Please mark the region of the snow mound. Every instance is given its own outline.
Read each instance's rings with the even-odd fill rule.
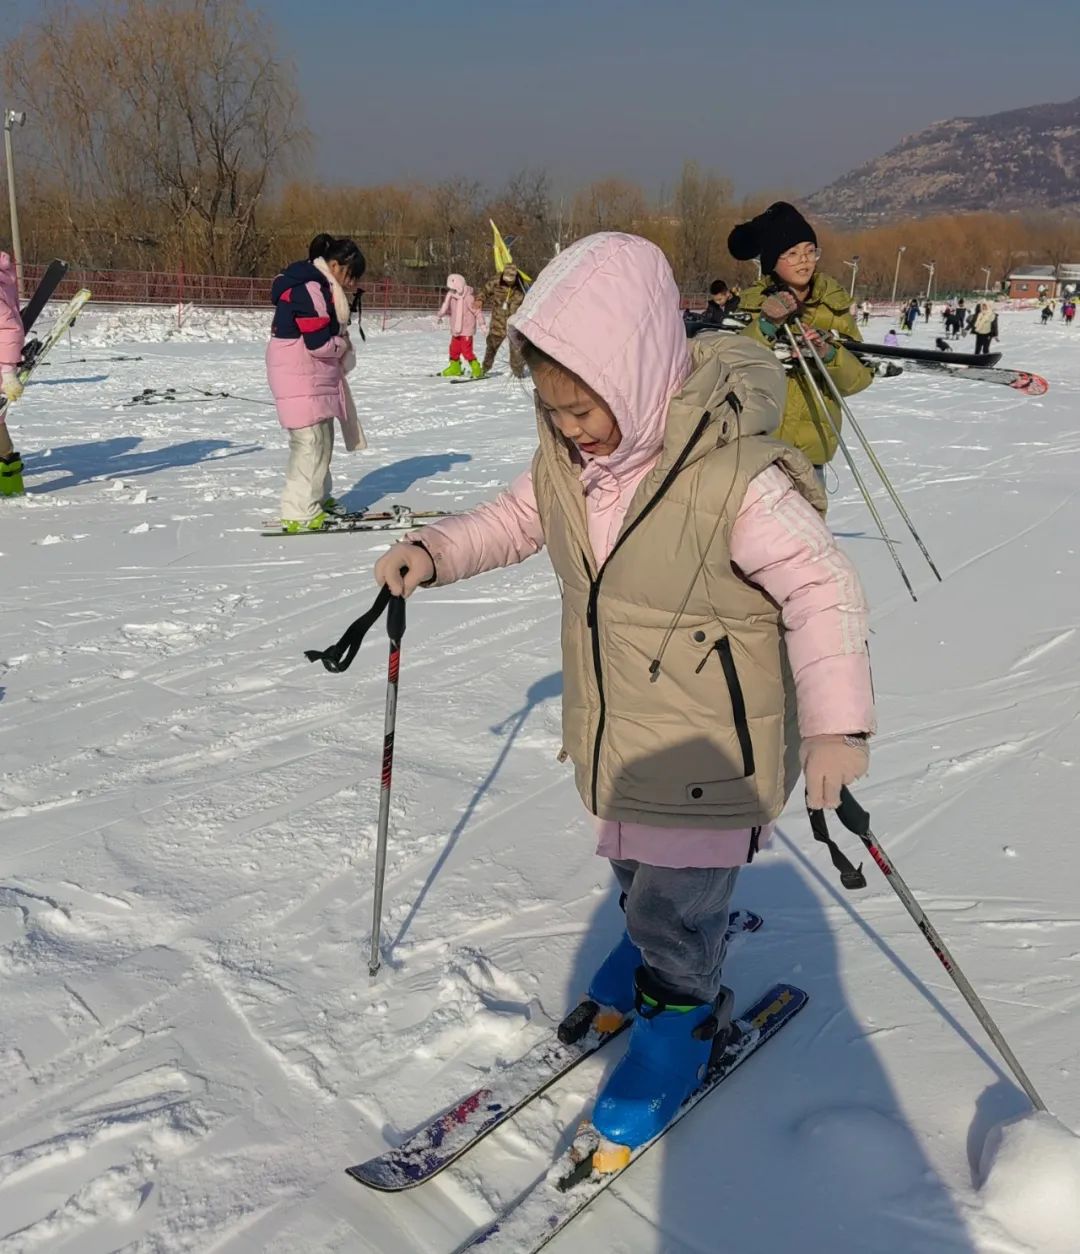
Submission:
[[[874,1109],[859,1107],[836,1107],[811,1113],[798,1126],[798,1135],[807,1144],[809,1170],[821,1173],[821,1187],[828,1188],[837,1162],[845,1162],[845,1174],[852,1187],[857,1187],[861,1195],[882,1199],[902,1195],[917,1184],[925,1168],[909,1131],[893,1119]]]
[[[986,1214],[1017,1239],[1045,1254],[1075,1254],[1080,1245],[1080,1138],[1048,1113],[1036,1112],[999,1125],[990,1130],[979,1163],[980,1188]]]
[[[152,306],[109,308],[97,307],[86,313],[80,321],[80,340],[86,346],[104,347],[116,344],[163,343],[170,341],[248,343],[263,341],[268,337],[271,309],[202,308],[185,305],[181,311],[175,306]]]

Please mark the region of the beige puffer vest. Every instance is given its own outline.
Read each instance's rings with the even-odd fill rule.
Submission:
[[[761,350],[735,337],[719,337],[714,347],[697,350],[698,367],[669,406],[665,445],[658,463],[639,485],[611,554],[599,572],[592,554],[579,475],[566,443],[539,412],[540,445],[533,466],[533,481],[550,557],[562,585],[563,721],[564,749],[575,764],[577,786],[587,809],[604,819],[670,827],[737,828],[758,826],[778,817],[799,776],[795,694],[777,606],[760,589],[741,578],[730,562],[730,533],[751,480],[769,465],[780,464],[806,498],[823,514],[826,500],[807,458],[786,444],[740,432],[740,415],[725,359]]]

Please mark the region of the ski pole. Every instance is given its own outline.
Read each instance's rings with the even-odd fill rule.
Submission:
[[[857,436],[872,465],[936,578],[942,582],[942,577],[905,508],[899,495],[847,402],[839,390],[812,342],[806,339],[806,331],[800,319],[796,317],[795,323],[825,382]]]
[[[403,597],[390,596],[387,616],[387,627],[389,638],[388,680],[386,698],[376,859],[371,944],[369,962],[369,975],[374,979],[380,968],[380,946],[383,896],[387,854],[388,830],[401,650],[401,640],[405,631],[405,601]]]
[[[369,973],[374,979],[380,967],[379,947],[381,936],[382,907],[387,854],[389,816],[401,650],[401,643],[406,627],[405,602],[403,597],[392,596],[384,583],[369,610],[349,626],[337,643],[324,650],[305,650],[305,657],[312,662],[320,662],[331,673],[343,673],[352,663],[367,632],[386,610],[389,642],[388,680],[385,710],[380,799],[373,906],[373,917],[369,969]],[[401,574],[407,573],[407,567],[402,567]]]
[[[895,542],[888,536],[883,521],[858,468],[854,461],[848,446],[832,417],[816,380],[789,326],[785,324],[783,328],[790,346],[799,364],[819,406],[832,428],[844,457],[882,538],[913,601],[918,600],[908,575],[895,549]]]
[[[960,968],[943,940],[910,890],[870,827],[870,815],[858,803],[847,788],[843,788],[836,815],[847,830],[858,836],[954,982],[990,1039],[1037,1111],[1046,1111],[1047,1107],[987,1009]],[[810,811],[811,824],[817,838],[834,847],[829,839],[824,811]],[[865,886],[860,869],[856,874],[862,883],[848,882],[844,886]]]

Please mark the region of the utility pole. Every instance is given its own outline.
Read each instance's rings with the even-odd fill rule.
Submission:
[[[897,294],[898,280],[902,256],[906,250],[906,246],[902,245],[898,247],[892,292],[891,303],[895,303]]]
[[[854,255],[852,261],[845,261],[844,264],[852,268],[850,291],[849,294],[853,299],[854,295],[856,277],[859,266],[859,255]]]
[[[15,125],[21,126],[25,124],[26,112],[7,109],[4,116],[4,134],[7,176],[9,196],[10,229],[16,268],[18,295],[21,301],[23,293],[23,268],[22,251],[17,209],[14,174],[12,143],[12,130]]]
[[[924,268],[928,269],[928,282],[926,292],[926,299],[929,300],[931,296],[933,282],[936,265],[936,261],[932,260],[927,263],[923,263]]]

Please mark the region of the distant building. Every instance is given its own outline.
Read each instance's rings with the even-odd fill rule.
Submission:
[[[1054,300],[1068,285],[1080,289],[1080,263],[1064,263],[1056,267],[1049,265],[1025,266],[1008,275],[1008,297],[1018,299],[1035,299],[1043,295]]]

